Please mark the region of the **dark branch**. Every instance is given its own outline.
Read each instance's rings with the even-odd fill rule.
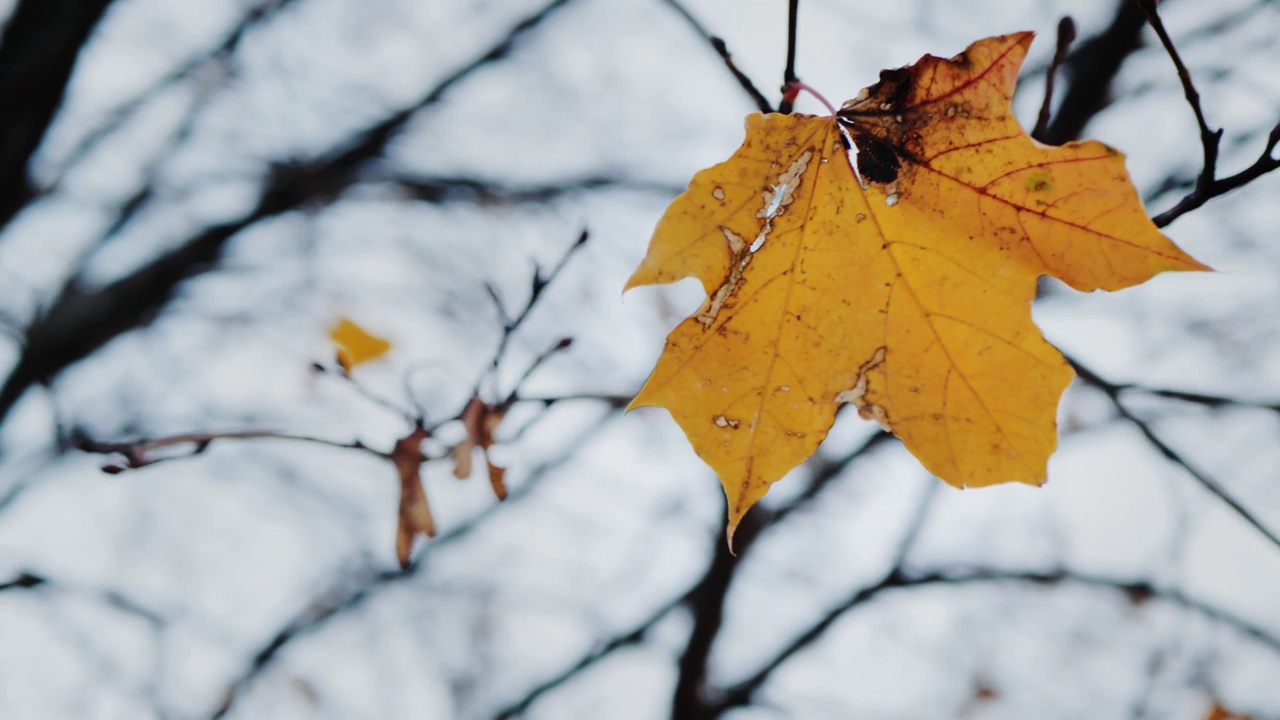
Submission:
[[[1046,133],[1049,123],[1052,107],[1055,80],[1059,69],[1066,60],[1069,49],[1076,36],[1076,29],[1074,21],[1068,16],[1064,16],[1059,23],[1057,31],[1057,40],[1055,53],[1046,72],[1044,97],[1035,127],[1031,133],[1032,137],[1041,137]]]
[[[1055,115],[1043,133],[1034,137],[1041,142],[1052,145],[1060,145],[1079,138],[1086,124],[1112,101],[1111,86],[1125,60],[1140,46],[1145,19],[1143,11],[1131,0],[1117,0],[1117,10],[1109,27],[1101,33],[1081,43],[1069,54],[1063,67],[1066,81],[1066,91]]]
[[[783,98],[777,111],[783,114],[790,114],[793,108],[796,95],[795,85],[799,80],[795,67],[795,63],[797,44],[798,18],[798,8],[799,0],[789,0],[788,11],[788,37],[786,61],[784,72],[784,79],[782,88]]]
[[[710,33],[679,0],[664,0],[665,3],[673,8],[700,37],[707,41],[719,56],[740,86],[752,100],[760,112],[765,113],[773,112],[773,108],[769,101],[758,89],[748,76],[739,69],[734,62],[725,42],[720,38]]]
[[[805,490],[786,504],[775,510],[758,505],[748,513],[738,531],[738,557],[729,556],[722,532],[714,536],[715,553],[702,577],[684,593],[664,605],[639,624],[600,641],[598,650],[527,692],[521,699],[507,706],[496,715],[500,718],[510,718],[524,712],[540,697],[571,680],[618,649],[643,641],[649,629],[670,611],[687,603],[694,614],[695,626],[682,657],[680,685],[698,691],[691,695],[678,690],[676,700],[695,698],[695,706],[688,713],[707,712],[719,706],[701,686],[705,680],[705,662],[707,657],[699,646],[707,643],[707,631],[718,627],[723,600],[732,581],[733,573],[724,571],[735,569],[761,534],[781,523],[788,515],[813,501],[856,460],[893,437],[888,433],[877,433],[838,460],[815,459],[810,463],[812,471]],[[698,612],[715,612],[715,617],[702,620],[702,631],[698,629]]]
[[[532,469],[527,478],[509,494],[506,502],[493,504],[465,523],[443,532],[422,548],[407,569],[379,571],[366,567],[349,574],[344,581],[313,599],[302,611],[275,633],[255,652],[247,668],[228,687],[222,703],[211,715],[211,720],[218,720],[226,716],[247,691],[274,663],[285,649],[297,640],[319,631],[331,621],[363,606],[365,602],[385,590],[422,575],[433,555],[470,535],[508,507],[519,502],[528,496],[559,468],[570,461],[575,452],[608,426],[609,421],[620,415],[615,409],[572,441],[567,449],[553,460]]]
[[[0,195],[0,228],[4,227],[36,194],[28,172],[30,161],[62,103],[64,93],[82,48],[112,0],[22,0],[13,11],[0,42]]]
[[[669,196],[679,194],[683,188],[651,182],[629,180],[606,176],[592,176],[559,182],[526,186],[512,186],[493,181],[470,177],[435,177],[400,175],[389,177],[386,181],[412,198],[431,204],[443,204],[453,202],[499,205],[533,203],[545,203],[581,193],[612,189],[648,192]]]
[[[379,451],[365,445],[360,441],[342,442],[311,436],[264,430],[240,430],[242,431],[184,433],[155,438],[113,442],[98,441],[81,435],[72,439],[71,446],[86,453],[120,456],[124,460],[123,465],[111,463],[103,467],[104,471],[114,474],[130,469],[137,469],[165,461],[189,457],[203,453],[214,441],[271,439],[310,443],[339,449],[360,451],[385,460],[391,459],[390,453]],[[154,454],[186,446],[188,450],[175,454]]]
[[[28,573],[22,573],[11,580],[0,582],[0,593],[7,590],[24,589],[29,589],[41,586],[48,582],[45,578]]]
[[[686,596],[685,601],[693,620],[693,626],[685,648],[677,665],[678,673],[671,714],[672,720],[701,720],[707,717],[713,702],[707,683],[708,662],[714,643],[723,623],[724,604],[739,564],[766,525],[765,513],[747,513],[735,533],[736,554],[723,540],[728,525],[723,525],[713,540],[715,547],[713,558],[701,581]]]
[[[1195,188],[1172,208],[1153,217],[1153,222],[1159,227],[1167,226],[1179,217],[1202,206],[1210,200],[1239,188],[1275,170],[1280,167],[1280,159],[1274,157],[1275,150],[1280,143],[1280,123],[1271,129],[1262,152],[1250,166],[1239,172],[1224,178],[1213,177],[1208,183],[1202,182],[1206,176],[1204,172],[1198,177]],[[1216,170],[1211,169],[1206,172],[1210,176],[1215,176]]]
[[[1272,128],[1262,152],[1252,165],[1237,173],[1221,180],[1216,176],[1224,130],[1210,128],[1205,115],[1201,98],[1188,69],[1181,57],[1158,12],[1156,0],[1138,0],[1147,20],[1157,35],[1175,67],[1186,100],[1196,118],[1202,150],[1202,165],[1193,187],[1174,207],[1154,217],[1153,222],[1160,227],[1166,226],[1182,215],[1200,207],[1210,200],[1243,186],[1264,175],[1280,168],[1280,160],[1273,155],[1280,142],[1280,122]]]
[[[99,289],[85,290],[77,277],[70,279],[51,307],[27,329],[27,346],[0,391],[0,423],[31,384],[52,380],[68,366],[83,359],[119,335],[147,324],[166,306],[179,284],[214,267],[227,241],[242,230],[258,222],[295,209],[327,204],[360,180],[364,166],[382,155],[388,143],[417,112],[438,104],[449,91],[482,68],[507,56],[521,39],[573,0],[554,0],[521,21],[488,50],[441,81],[418,102],[395,113],[359,134],[352,144],[307,162],[276,166],[267,181],[256,208],[242,218],[210,228],[128,276]]]
[[[1223,131],[1209,128],[1203,109],[1199,93],[1195,86],[1188,69],[1179,54],[1158,13],[1156,0],[1138,0],[1150,25],[1156,33],[1175,67],[1187,101],[1195,116],[1199,130],[1202,147],[1203,161],[1202,171],[1197,183],[1197,190],[1206,189],[1213,182]]]
[[[1012,583],[1042,586],[1074,585],[1116,590],[1136,603],[1152,599],[1164,601],[1224,624],[1250,638],[1266,645],[1276,652],[1280,652],[1280,638],[1226,611],[1190,597],[1175,589],[1163,589],[1144,581],[1126,582],[1100,576],[1068,571],[1050,572],[1026,572],[985,569],[950,574],[936,573],[913,577],[897,572],[891,573],[878,583],[854,592],[848,599],[832,608],[769,661],[759,671],[730,690],[720,710],[724,712],[753,702],[755,695],[774,670],[821,638],[826,631],[844,616],[889,591],[908,590],[942,586]]]
[[[292,4],[296,0],[264,0],[261,4],[249,10],[217,47],[182,64],[156,83],[114,110],[97,128],[80,140],[63,161],[60,174],[79,163],[106,138],[112,135],[152,101],[166,91],[195,76],[207,67],[224,63],[233,55],[246,35],[254,28]],[[54,186],[58,184],[56,180],[49,185]]]
[[[858,602],[864,601],[866,593],[873,588],[856,591],[853,597],[856,602],[843,605],[839,613],[829,613],[794,640],[750,677],[727,690],[708,717],[718,717],[728,710],[748,704],[773,673],[794,655],[810,645],[822,636],[841,614]],[[931,482],[916,508],[898,544],[888,572],[876,587],[885,586],[902,578],[906,560],[924,525],[937,485]]]
[[[578,662],[533,688],[519,700],[498,710],[493,716],[495,720],[508,720],[522,715],[541,697],[575,678],[581,673],[618,650],[642,643],[654,626],[679,606],[685,599],[681,598],[665,604],[625,633],[613,636],[582,657]]]
[[[559,276],[570,260],[586,243],[589,238],[589,233],[585,228],[573,244],[568,247],[554,267],[545,276],[540,269],[535,271],[531,284],[530,295],[523,309],[514,318],[508,317],[500,298],[492,287],[487,287],[493,298],[502,323],[502,334],[489,367],[477,380],[468,398],[479,397],[485,381],[494,379],[508,348],[511,339],[523,324],[535,307],[547,287]],[[507,402],[513,402],[517,396],[518,385],[509,392]]]
[[[1268,528],[1251,512],[1235,499],[1215,480],[1194,466],[1185,458],[1157,436],[1149,423],[1133,414],[1122,400],[1121,393],[1126,387],[1109,382],[1071,357],[1067,357],[1082,381],[1099,389],[1108,397],[1119,415],[1134,426],[1161,455],[1181,468],[1207,490],[1222,501],[1273,544],[1280,549],[1280,536]]]

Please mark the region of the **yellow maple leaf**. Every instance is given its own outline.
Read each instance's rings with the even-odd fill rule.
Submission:
[[[1145,214],[1119,152],[1093,141],[1048,148],[1027,137],[1011,113],[1010,100],[1031,32],[980,40],[950,60],[926,55],[913,66],[889,71],[831,117],[755,113],[747,118],[745,143],[728,161],[698,173],[661,218],[643,261],[626,288],[698,277],[708,296],[701,309],[671,332],[661,359],[631,406],[666,406],[701,456],[720,475],[728,500],[730,530],[775,481],[810,455],[827,434],[839,406],[847,402],[894,433],[931,472],[955,486],[980,486],[1009,481],[1041,484],[1056,443],[1055,405],[1074,372],[1033,324],[1030,311],[1038,276],[1051,273],[1081,291],[1128,288],[1164,270],[1207,270],[1161,234]]]
[[[340,365],[348,372],[357,365],[378,358],[390,350],[392,344],[385,339],[372,335],[360,326],[347,318],[342,318],[330,331],[330,338],[338,345],[337,358]]]

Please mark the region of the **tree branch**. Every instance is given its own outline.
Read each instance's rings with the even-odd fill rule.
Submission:
[[[1066,60],[1069,49],[1076,36],[1076,29],[1075,24],[1071,17],[1065,16],[1058,22],[1056,51],[1046,72],[1044,96],[1036,124],[1031,133],[1032,137],[1040,137],[1044,136],[1048,128],[1051,113],[1055,79],[1059,69]]]
[[[995,569],[979,569],[952,573],[938,572],[912,577],[896,571],[889,574],[877,584],[857,590],[848,599],[831,609],[752,675],[731,689],[720,709],[720,713],[751,704],[757,693],[774,671],[797,654],[811,646],[842,617],[889,591],[905,591],[932,587],[1011,583],[1041,586],[1074,585],[1114,590],[1122,593],[1136,604],[1152,598],[1167,602],[1226,625],[1246,636],[1267,646],[1274,652],[1280,653],[1280,638],[1226,611],[1190,597],[1174,589],[1163,589],[1143,581],[1127,582],[1105,577],[1069,571],[1047,572],[1010,571]]]
[[[111,136],[148,104],[167,90],[189,79],[205,68],[225,62],[234,54],[245,36],[255,27],[274,16],[292,4],[296,0],[263,0],[260,4],[247,11],[241,20],[225,37],[219,45],[207,52],[197,56],[174,69],[150,87],[119,106],[95,129],[80,140],[62,162],[57,177],[41,192],[47,192],[58,185],[69,169],[77,165],[106,138]]]
[[[492,504],[465,523],[442,532],[429,544],[421,548],[410,565],[402,570],[378,570],[368,567],[359,568],[333,587],[319,594],[254,653],[248,666],[228,687],[221,703],[210,716],[210,720],[219,720],[227,715],[255,682],[270,669],[283,651],[297,640],[319,631],[331,621],[359,608],[381,592],[423,575],[431,557],[465,538],[488,523],[506,508],[518,503],[530,495],[558,469],[571,460],[576,451],[605,429],[620,413],[612,409],[598,422],[593,424],[568,444],[568,448],[555,459],[532,469],[526,479],[509,494],[507,502]]]
[[[109,442],[96,440],[80,435],[72,439],[71,446],[86,453],[122,456],[124,465],[110,464],[103,467],[104,471],[112,474],[153,465],[160,462],[190,457],[201,454],[216,440],[234,440],[274,439],[310,443],[339,449],[360,451],[384,460],[391,460],[391,454],[368,447],[359,440],[343,442],[316,437],[268,430],[242,430],[219,432],[190,432],[154,438]],[[187,453],[154,456],[155,452],[185,445],[193,446]]]
[[[720,57],[739,85],[750,98],[760,112],[765,113],[773,112],[773,108],[770,102],[758,89],[748,76],[739,69],[735,64],[724,40],[710,33],[679,0],[662,0],[668,5],[672,7],[700,37],[704,39]]]
[[[776,670],[794,655],[820,638],[847,608],[838,613],[829,613],[790,643],[772,659],[764,664],[756,673],[725,691],[719,702],[707,716],[714,718],[733,708],[749,704],[756,693]],[[937,488],[937,484],[931,483],[918,504],[898,544],[888,572],[876,587],[890,583],[902,578],[906,560],[922,529]],[[864,589],[853,594],[855,599],[862,597],[869,589]]]
[[[28,173],[28,166],[62,103],[64,93],[82,49],[112,0],[21,0],[10,17],[0,43],[0,138],[0,228],[4,227],[36,193]]]
[[[705,688],[706,661],[708,657],[703,647],[710,647],[719,628],[723,602],[733,578],[733,572],[761,534],[778,525],[789,515],[816,499],[851,464],[891,438],[888,433],[877,433],[838,460],[811,460],[812,471],[805,490],[775,511],[759,504],[748,513],[739,529],[737,556],[728,553],[723,532],[713,535],[713,557],[702,577],[682,594],[665,604],[639,624],[601,640],[596,651],[530,690],[523,696],[498,712],[496,718],[511,718],[523,713],[540,697],[571,680],[617,650],[643,641],[651,628],[668,613],[686,604],[694,616],[694,627],[682,656],[677,691],[673,703],[692,702],[694,706],[681,709],[674,707],[672,711],[695,717],[718,706],[718,701],[710,697],[714,693]],[[703,613],[712,613],[713,617],[698,617]]]
[[[1101,33],[1081,43],[1069,54],[1063,67],[1067,82],[1066,91],[1055,115],[1041,135],[1032,136],[1038,141],[1051,145],[1060,145],[1079,138],[1086,124],[1111,102],[1111,85],[1124,62],[1141,44],[1145,15],[1133,0],[1117,0],[1117,9],[1110,25]]]
[[[1067,360],[1073,367],[1081,380],[1103,391],[1122,418],[1133,424],[1152,446],[1167,459],[1180,467],[1208,491],[1224,503],[1275,546],[1280,549],[1280,536],[1268,528],[1251,512],[1229,494],[1219,483],[1197,468],[1156,435],[1150,424],[1133,414],[1119,397],[1124,387],[1112,383],[1067,355]]]
[[[328,204],[360,180],[363,166],[381,156],[390,140],[421,110],[434,106],[453,88],[483,68],[508,56],[518,42],[573,0],[553,0],[513,26],[507,34],[484,53],[446,77],[417,102],[393,114],[358,134],[354,142],[306,162],[277,166],[271,174],[255,208],[243,217],[208,229],[135,272],[100,289],[84,290],[77,276],[69,280],[51,307],[28,328],[26,348],[0,390],[0,423],[31,385],[52,380],[70,365],[86,357],[121,334],[146,325],[166,305],[181,282],[215,267],[224,245],[232,236],[258,222],[301,207]]]
[[[779,105],[778,112],[784,114],[790,114],[793,109],[797,92],[795,86],[799,81],[795,67],[795,62],[797,43],[798,19],[798,8],[799,0],[789,0],[788,7],[788,36],[786,62],[784,70],[784,79],[782,87],[783,99]]]
[[[600,175],[530,186],[513,186],[473,177],[459,177],[394,175],[386,178],[386,182],[416,200],[432,204],[460,202],[506,205],[549,202],[568,196],[601,190],[627,190],[673,196],[682,192],[684,188],[649,182]]]

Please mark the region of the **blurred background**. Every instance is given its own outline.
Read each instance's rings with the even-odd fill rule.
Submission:
[[[0,718],[1207,718],[1213,711],[1280,719],[1280,174],[1264,175],[1177,218],[1165,232],[1217,273],[1168,275],[1119,294],[1080,294],[1047,280],[1033,312],[1048,338],[1085,368],[1060,405],[1061,442],[1045,485],[958,491],[929,476],[898,442],[847,412],[815,458],[778,484],[740,530],[736,557],[724,549],[722,490],[663,410],[620,411],[656,361],[666,333],[702,301],[695,281],[619,294],[663,209],[698,169],[726,158],[741,142],[743,116],[756,108],[706,36],[722,37],[737,66],[776,104],[786,51],[787,3],[725,0],[205,0],[0,0]],[[1071,13],[1079,33],[1060,75],[1046,143],[1091,136],[1120,148],[1153,216],[1191,192],[1203,163],[1199,130],[1171,61],[1135,1],[801,2],[797,72],[836,103],[926,52],[948,57],[982,36],[1037,30],[1014,107],[1026,128],[1036,123],[1060,18]],[[1166,1],[1160,11],[1200,90],[1210,128],[1224,128],[1217,175],[1265,169],[1280,108],[1280,7],[1268,0]],[[412,429],[400,408],[441,424],[426,449],[437,458],[464,435],[457,418],[477,384],[488,403],[520,391],[489,456],[506,470],[510,498],[499,504],[483,476],[460,482],[444,457],[421,468],[440,534],[416,545],[407,571],[395,559],[399,479],[384,453]],[[94,445],[250,429],[302,435],[313,440],[227,438],[146,455],[166,461],[107,475],[130,460]],[[391,352],[341,377],[327,332],[343,316],[393,343]],[[574,344],[535,362],[563,337]]]

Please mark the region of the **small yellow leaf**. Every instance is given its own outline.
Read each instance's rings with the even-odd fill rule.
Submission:
[[[699,278],[708,297],[699,310],[672,331],[657,366],[631,406],[665,406],[725,486],[731,531],[769,486],[818,448],[842,403],[893,432],[930,471],[955,486],[980,486],[1011,481],[1041,484],[1056,441],[1055,405],[1074,372],[1033,324],[1030,309],[1039,275],[1054,275],[1081,291],[1129,288],[1163,271],[1208,269],[1175,246],[1147,217],[1118,152],[1095,141],[1046,148],[1021,130],[1009,107],[1016,77],[1033,35],[1020,33],[978,41],[950,60],[927,55],[913,66],[889,71],[831,117],[751,114],[744,144],[729,160],[697,174],[660,220],[647,253],[626,287]]]
[[[343,318],[330,330],[330,337],[338,346],[337,359],[344,369],[349,371],[356,366],[384,355],[391,347],[391,342],[371,334],[349,319]]]

